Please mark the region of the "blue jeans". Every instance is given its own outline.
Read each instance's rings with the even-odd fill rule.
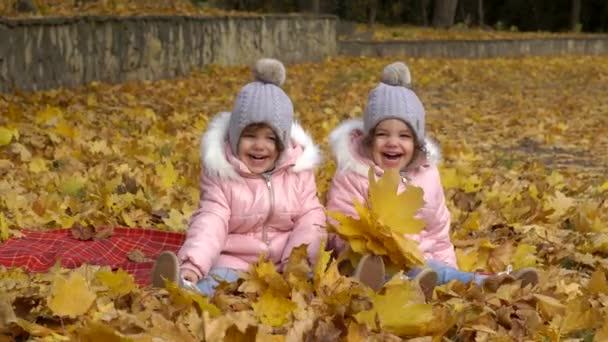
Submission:
[[[438,285],[442,285],[447,283],[453,280],[457,280],[461,282],[466,284],[474,281],[477,285],[481,285],[483,281],[489,276],[485,275],[462,271],[461,271],[454,267],[438,261],[434,260],[428,260],[425,266],[435,271],[438,275]],[[413,278],[422,270],[418,267],[417,269],[413,269],[409,272],[407,274],[408,277]]]
[[[214,294],[215,290],[219,283],[216,279],[227,282],[235,282],[238,278],[238,271],[228,268],[214,268],[210,270],[208,275],[197,284],[197,288],[199,289],[201,293],[208,296],[212,296]]]

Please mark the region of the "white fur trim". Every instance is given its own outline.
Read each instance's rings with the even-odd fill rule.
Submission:
[[[319,147],[315,145],[311,137],[305,131],[299,123],[295,122],[292,125],[290,133],[291,140],[303,147],[303,153],[297,160],[295,164],[291,169],[291,171],[296,172],[313,169],[319,166],[322,162],[322,155]]]
[[[350,119],[341,124],[330,133],[329,139],[329,143],[336,161],[338,170],[351,170],[366,177],[368,174],[369,167],[357,159],[353,154],[351,147],[351,133],[356,130],[363,131],[363,121],[359,119]]]
[[[202,138],[200,148],[200,156],[205,172],[210,176],[225,179],[240,180],[241,178],[227,159],[225,155],[225,143],[230,121],[231,112],[221,112],[209,122],[207,129]]]
[[[338,170],[349,170],[366,177],[368,176],[369,166],[359,160],[353,153],[351,142],[351,133],[356,130],[363,132],[363,121],[360,119],[351,119],[344,122],[332,131],[329,137],[329,141],[332,152],[336,160]],[[441,159],[441,153],[438,145],[434,140],[427,136],[425,140],[426,157],[423,163],[429,165],[438,165]]]
[[[200,150],[201,158],[205,171],[208,175],[222,179],[242,181],[242,177],[237,173],[232,165],[226,158],[225,151],[225,144],[228,131],[231,112],[221,112],[209,122],[207,130],[203,136],[201,142]],[[299,124],[294,122],[291,128],[290,138],[295,143],[303,147],[303,153],[296,161],[294,166],[289,170],[293,172],[299,172],[312,169],[320,165],[322,161],[322,157],[319,147],[315,145],[312,139]]]

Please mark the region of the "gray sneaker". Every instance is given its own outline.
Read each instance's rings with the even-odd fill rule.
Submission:
[[[424,268],[413,278],[413,282],[417,284],[424,294],[426,302],[432,301],[433,293],[438,281],[438,276],[437,272],[432,269],[428,268]]]
[[[353,277],[357,279],[362,283],[373,289],[375,291],[379,291],[385,283],[385,266],[382,257],[368,254],[367,254],[362,257],[357,266],[353,275]]]
[[[165,279],[172,282],[177,282],[180,280],[179,273],[179,261],[177,257],[174,252],[168,251],[163,251],[157,258],[154,263],[151,275],[151,280],[153,287],[161,288],[165,288]]]

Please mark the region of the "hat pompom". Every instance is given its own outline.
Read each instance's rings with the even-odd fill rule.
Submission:
[[[389,85],[393,86],[397,86],[410,87],[412,82],[410,71],[408,67],[402,62],[396,62],[386,66],[383,71],[382,76],[382,82]]]
[[[257,61],[254,66],[253,72],[256,79],[257,80],[264,83],[271,83],[280,86],[283,84],[286,78],[286,71],[284,65],[279,61],[275,59],[267,58],[262,58]]]

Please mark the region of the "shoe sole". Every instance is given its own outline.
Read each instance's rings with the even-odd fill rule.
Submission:
[[[177,282],[179,275],[179,262],[175,254],[171,252],[166,251],[161,253],[157,258],[154,264],[152,272],[152,277],[151,281],[153,286],[159,288],[165,288],[165,279],[172,282]]]
[[[530,268],[525,268],[520,270],[514,274],[513,273],[515,280],[520,281],[521,281],[521,286],[522,288],[527,286],[528,285],[534,286],[534,285],[538,284],[539,280],[538,272],[534,269]]]
[[[428,269],[421,272],[415,279],[423,293],[427,302],[431,301],[433,296],[434,290],[437,284],[438,280],[438,275],[435,271]]]
[[[376,291],[380,290],[384,284],[385,278],[385,268],[383,260],[380,256],[365,255],[361,259],[358,264],[354,274],[354,278],[358,279],[360,282]]]

